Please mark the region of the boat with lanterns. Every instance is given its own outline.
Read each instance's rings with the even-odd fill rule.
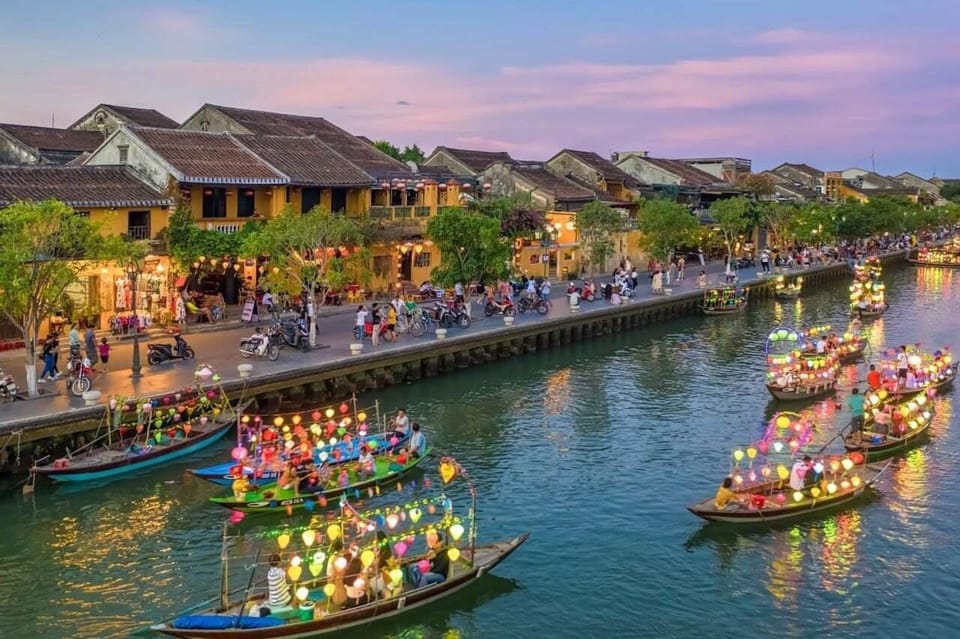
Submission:
[[[896,360],[896,350],[891,349],[884,353],[885,358],[879,365],[881,376],[881,388],[894,400],[908,398],[929,391],[942,392],[953,386],[957,372],[952,355],[948,346],[928,354],[917,345],[907,347],[908,375],[906,379],[897,377],[898,364]]]
[[[373,457],[373,464],[365,469],[359,460],[333,466],[325,463],[299,472],[287,482],[282,475],[279,481],[263,484],[252,482],[245,477],[234,481],[231,494],[220,497],[211,497],[210,501],[221,506],[243,513],[277,513],[303,509],[310,510],[327,507],[329,500],[344,495],[359,499],[364,495],[371,497],[380,494],[380,486],[397,481],[420,465],[430,454],[429,448],[421,457],[412,453],[398,443],[384,442],[374,439],[367,442],[368,451],[383,447],[388,449],[381,454]],[[292,469],[293,463],[287,462]]]
[[[774,294],[777,299],[784,300],[789,300],[798,298],[801,293],[803,280],[802,276],[796,277],[793,281],[788,283],[783,275],[777,275],[774,286]]]
[[[64,457],[40,459],[31,469],[27,485],[33,487],[36,476],[44,476],[58,482],[84,482],[108,479],[165,463],[199,451],[222,439],[237,422],[237,412],[246,405],[242,403],[234,410],[220,384],[220,376],[209,366],[201,364],[195,372],[196,386],[155,398],[113,397],[108,400],[106,412],[93,439],[80,449],[66,452]]]
[[[702,308],[703,313],[708,316],[715,316],[735,314],[742,312],[747,306],[749,289],[732,286],[725,286],[717,288],[710,288],[705,290]]]
[[[802,334],[795,329],[787,327],[777,327],[771,331],[766,340],[765,347],[768,370],[765,385],[773,397],[782,401],[795,401],[811,399],[827,395],[835,391],[840,371],[839,357],[836,352],[829,352],[804,356],[802,349]]]
[[[232,486],[236,480],[244,478],[263,483],[277,482],[287,460],[295,458],[299,464],[309,458],[318,466],[324,463],[333,466],[356,461],[364,447],[379,455],[406,443],[409,435],[395,436],[381,413],[379,402],[368,408],[359,408],[355,397],[338,405],[273,415],[243,414],[239,421],[237,445],[231,452],[232,461],[189,471],[196,476],[221,486]],[[370,446],[374,442],[387,442],[390,446]]]
[[[887,400],[896,400],[883,390],[869,392],[865,397],[866,410],[863,428],[859,431],[853,430],[844,434],[844,446],[847,451],[860,451],[873,461],[901,451],[922,440],[927,433],[932,422],[935,412],[932,399],[936,392],[920,394],[913,398],[895,404]]]
[[[836,354],[841,364],[850,364],[862,358],[868,342],[865,330],[849,330],[838,336],[829,325],[822,325],[803,330],[801,338],[802,345],[801,352],[802,357],[817,357],[817,344],[822,338],[825,343],[825,352],[832,352]]]
[[[478,491],[461,465],[452,457],[440,458],[440,494],[419,495],[413,500],[362,511],[343,498],[338,512],[333,518],[315,517],[305,526],[287,526],[255,535],[253,539],[230,537],[228,525],[224,528],[220,595],[209,604],[195,607],[187,613],[150,628],[157,632],[184,639],[229,639],[236,638],[279,639],[312,637],[372,623],[430,605],[474,583],[516,551],[529,538],[526,533],[494,543],[477,545],[475,519]],[[230,588],[231,565],[248,566],[256,548],[253,570],[245,586]],[[454,499],[470,499],[464,512],[454,507]]]
[[[772,418],[764,439],[747,447],[734,450],[728,476],[729,486],[725,483],[715,496],[688,507],[693,514],[708,521],[742,525],[768,524],[814,516],[849,504],[875,482],[887,466],[867,463],[866,456],[858,451],[841,454],[816,451],[804,454],[810,439],[805,442],[802,433],[815,429],[808,417],[791,413],[780,413]],[[808,455],[811,459],[809,466],[798,459]],[[773,436],[768,436],[772,428]]]
[[[918,266],[956,269],[960,268],[960,253],[954,252],[950,252],[940,249],[933,249],[924,247],[920,249],[915,257],[906,259],[910,263]]]

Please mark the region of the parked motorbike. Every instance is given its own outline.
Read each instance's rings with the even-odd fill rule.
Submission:
[[[546,314],[549,309],[548,304],[541,298],[539,294],[537,294],[532,298],[525,296],[521,297],[518,302],[516,308],[521,314],[529,310],[534,310],[541,314]]]
[[[463,303],[459,302],[455,302],[445,305],[439,302],[437,304],[437,316],[438,322],[442,327],[447,328],[455,324],[464,330],[469,327],[471,322],[471,318],[467,313]]]
[[[176,359],[191,360],[195,358],[195,352],[187,343],[185,339],[178,333],[173,333],[175,344],[165,343],[151,343],[147,344],[148,353],[147,356],[147,361],[149,365],[156,365]]]
[[[296,320],[286,320],[276,323],[270,337],[276,336],[280,339],[274,339],[278,348],[283,348],[289,346],[300,349],[302,351],[307,352],[311,350],[309,338],[309,329],[306,321],[302,319]]]
[[[92,382],[95,372],[89,359],[82,356],[79,346],[70,349],[70,355],[66,365],[67,371],[67,382],[69,390],[76,396],[81,396],[92,387]]]
[[[490,317],[494,315],[515,316],[516,310],[514,303],[509,299],[499,303],[489,298],[484,308],[485,316]]]
[[[240,342],[240,353],[243,358],[250,358],[256,356],[262,357],[265,356],[271,361],[276,361],[279,357],[279,347],[276,342],[279,337],[275,330],[271,329],[271,334],[264,335],[258,326],[254,334]]]
[[[5,401],[12,401],[17,398],[18,387],[13,377],[4,373],[2,369],[0,369],[0,400]]]

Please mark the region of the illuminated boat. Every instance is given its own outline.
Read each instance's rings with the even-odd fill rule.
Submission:
[[[765,384],[768,391],[777,399],[783,401],[792,401],[807,400],[827,395],[835,391],[840,371],[839,356],[834,352],[804,356],[801,350],[802,334],[797,330],[786,327],[777,327],[768,335],[765,346],[768,370]]]
[[[925,394],[896,405],[884,405],[879,392],[870,392],[865,399],[872,410],[867,411],[868,417],[861,432],[847,432],[844,437],[844,447],[849,451],[860,451],[870,459],[877,459],[899,452],[920,441],[928,431],[934,417],[934,408]]]
[[[704,300],[701,307],[704,314],[708,316],[715,316],[736,314],[741,312],[747,308],[748,289],[742,289],[731,286],[707,289],[704,293]]]
[[[875,318],[883,314],[890,307],[885,298],[885,285],[879,280],[870,279],[863,281],[857,279],[850,287],[850,312],[852,317],[857,317],[861,319]]]
[[[828,349],[837,355],[840,364],[850,364],[863,357],[863,354],[868,342],[864,332],[856,333],[849,331],[836,337],[836,343],[832,345],[828,343]],[[802,334],[803,348],[800,355],[806,358],[817,357],[816,348],[816,342],[818,338],[825,337],[829,343],[832,332],[832,328],[829,324],[804,330]]]
[[[916,257],[906,259],[909,263],[920,266],[954,269],[960,268],[960,252],[953,250],[935,249],[924,247],[919,250]]]
[[[956,377],[956,368],[953,364],[953,358],[948,348],[938,350],[931,354],[925,353],[914,347],[910,347],[908,357],[908,365],[923,374],[913,387],[906,387],[901,380],[897,378],[897,363],[895,359],[884,360],[880,365],[883,389],[893,400],[908,398],[932,390],[938,392],[946,390],[952,386]],[[888,351],[888,356],[896,351]]]
[[[528,533],[495,543],[480,545],[476,543],[477,490],[456,461],[444,456],[439,465],[442,494],[361,512],[342,499],[338,517],[313,519],[307,526],[287,527],[259,534],[258,558],[272,556],[270,561],[256,560],[246,588],[229,591],[230,565],[249,565],[249,554],[231,557],[231,548],[247,544],[232,544],[225,525],[222,553],[223,579],[217,605],[194,607],[189,613],[150,627],[154,631],[183,639],[287,639],[312,637],[360,626],[371,636],[382,634],[369,624],[434,604],[476,582],[517,550],[528,539]],[[471,499],[463,517],[454,510],[450,482],[456,475],[465,478]],[[435,569],[442,571],[442,581],[413,582],[413,577]],[[262,574],[271,563],[275,569],[272,588]],[[362,592],[361,598],[350,599],[351,593]],[[271,593],[277,603],[270,605]]]
[[[783,275],[778,275],[775,282],[774,294],[777,299],[786,300],[796,299],[800,296],[802,289],[803,277],[798,277],[791,283],[787,284]]]

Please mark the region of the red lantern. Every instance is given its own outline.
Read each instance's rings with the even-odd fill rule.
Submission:
[[[318,422],[322,419],[322,415],[320,411],[314,411],[312,414],[312,419],[314,422]]]
[[[345,414],[349,411],[349,407],[347,403],[343,403],[339,406],[339,410],[341,414]]]

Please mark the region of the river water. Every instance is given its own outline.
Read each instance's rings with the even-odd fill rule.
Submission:
[[[337,636],[370,638],[787,637],[952,636],[958,622],[960,502],[955,479],[960,469],[960,442],[950,397],[939,400],[931,441],[896,460],[875,491],[848,511],[788,527],[738,532],[702,523],[684,508],[712,494],[727,469],[732,448],[757,439],[775,408],[761,384],[764,372],[763,339],[773,325],[846,324],[846,286],[839,284],[789,304],[758,300],[739,318],[695,318],[499,363],[377,393],[383,407],[404,406],[425,428],[432,445],[455,454],[479,486],[480,541],[501,539],[529,530],[531,539],[490,576],[431,608]],[[226,457],[227,444],[200,458],[93,489],[41,486],[33,497],[8,494],[0,502],[0,638],[32,638],[153,636],[144,626],[218,593],[220,537],[226,511],[206,501],[219,490],[186,474],[184,469]],[[950,342],[960,326],[960,272],[905,268],[885,274],[891,310],[873,325],[872,347],[920,342],[932,350]],[[827,400],[813,406],[824,426],[818,436],[825,440],[846,418]]]

